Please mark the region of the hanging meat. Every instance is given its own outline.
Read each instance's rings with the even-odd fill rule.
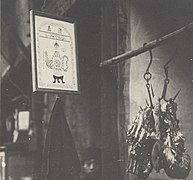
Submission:
[[[189,174],[191,167],[191,160],[189,155],[185,153],[185,139],[183,135],[180,130],[179,123],[179,121],[176,116],[177,106],[173,99],[169,99],[166,106],[166,110],[165,111],[161,110],[159,115],[160,125],[159,129],[160,131],[160,138],[158,142],[154,145],[152,153],[152,162],[154,166],[155,167],[159,166],[161,170],[163,167],[165,171],[168,176],[172,178],[183,179],[187,178]],[[157,159],[159,159],[159,162],[156,162],[155,154],[157,154]],[[159,146],[159,153],[157,150]]]
[[[155,121],[153,116],[153,112],[152,110],[153,106],[150,89],[151,86],[150,86],[149,82],[152,76],[150,72],[149,71],[150,66],[152,62],[152,54],[151,50],[149,51],[150,55],[150,61],[148,66],[144,75],[144,79],[146,80],[146,86],[148,93],[150,102],[150,106],[148,106],[144,108],[140,107],[140,109],[136,117],[130,127],[127,133],[128,153],[129,161],[127,171],[138,176],[139,177],[144,179],[148,177],[151,172],[153,168],[153,166],[151,160],[151,154],[153,146],[155,142],[155,140],[151,138],[151,134],[156,131],[155,130]]]
[[[150,107],[146,107],[143,109],[141,108],[138,113],[136,117],[130,127],[127,133],[128,152],[129,156],[129,160],[128,167],[127,171],[131,173],[136,175],[141,178],[147,178],[151,172],[153,167],[152,165],[151,158],[151,153],[153,145],[155,141],[155,140],[151,139],[151,135],[154,131],[155,133],[154,122],[153,113],[151,108]]]
[[[159,97],[157,102],[154,107],[152,97],[154,97],[153,89],[149,82],[152,76],[149,70],[150,66],[152,62],[152,53],[150,49],[150,62],[144,75],[144,79],[146,80],[146,86],[149,97],[150,106],[147,101],[147,107],[140,109],[136,117],[129,128],[127,132],[128,154],[128,166],[127,171],[138,176],[140,178],[146,179],[152,171],[153,167],[158,173],[162,168],[169,177],[179,179],[183,179],[187,178],[191,169],[191,160],[189,155],[185,151],[185,139],[183,135],[180,130],[179,121],[176,116],[177,109],[177,105],[174,101],[179,93],[179,91],[173,99],[171,97],[168,101],[166,98],[167,87],[169,83],[168,74],[168,64],[172,61],[173,57],[164,65],[164,68],[166,77],[164,81],[164,85],[162,95],[160,99]],[[164,109],[161,104],[162,99],[166,103],[166,107]]]

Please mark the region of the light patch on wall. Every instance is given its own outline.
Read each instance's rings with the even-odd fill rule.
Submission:
[[[21,111],[20,113],[19,111],[18,118],[18,130],[28,130],[29,128],[29,111]]]
[[[7,73],[10,68],[10,66],[2,55],[1,53],[0,64],[1,64],[0,67],[0,74],[2,78],[6,73]]]

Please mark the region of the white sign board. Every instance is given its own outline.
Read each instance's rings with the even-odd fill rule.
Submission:
[[[62,17],[58,17],[35,11],[30,11],[31,38],[32,60],[32,71],[33,91],[59,92],[66,92],[79,93],[79,87],[77,50],[76,41],[76,26],[74,21],[65,19]]]

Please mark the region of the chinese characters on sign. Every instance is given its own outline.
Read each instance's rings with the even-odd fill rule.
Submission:
[[[63,92],[79,92],[78,66],[76,43],[76,35],[75,22],[68,20],[68,21],[58,17],[53,17],[53,16],[34,11],[31,11],[31,31],[32,53],[32,65],[33,87],[33,91],[40,91]]]

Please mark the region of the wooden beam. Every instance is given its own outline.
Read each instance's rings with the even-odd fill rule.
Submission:
[[[177,30],[162,37],[158,39],[152,41],[137,49],[130,51],[127,52],[122,54],[115,57],[113,57],[100,63],[100,67],[102,67],[113,64],[119,63],[123,61],[127,60],[133,57],[143,53],[159,46],[165,43],[172,38],[173,38],[179,34],[188,30],[193,29],[193,22],[192,22],[187,25]]]

